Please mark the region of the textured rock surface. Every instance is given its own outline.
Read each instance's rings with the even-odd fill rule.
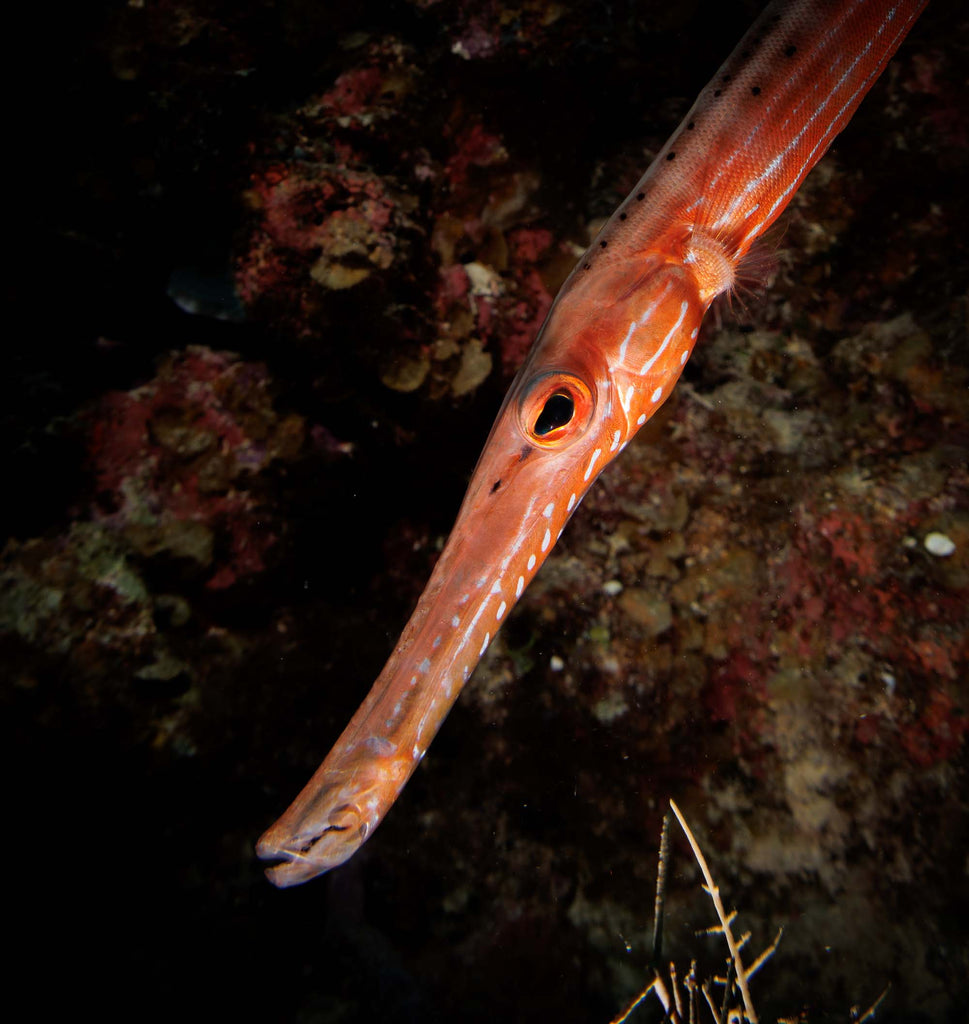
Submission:
[[[685,5],[414,2],[395,5],[131,4],[58,24],[43,61],[58,102],[19,109],[36,197],[15,203],[12,238],[24,240],[7,308],[31,311],[4,376],[8,532],[0,581],[3,722],[22,972],[45,992],[55,976],[70,1008],[96,1007],[104,1018],[170,1019],[201,991],[226,1015],[284,1021],[609,1020],[644,981],[660,814],[672,795],[700,836],[721,887],[761,944],[784,925],[782,949],[754,986],[762,1018],[800,1012],[842,1020],[892,984],[883,1019],[958,1020],[966,999],[969,508],[966,180],[969,137],[962,70],[969,26],[957,5],[937,2],[787,213],[769,289],[714,312],[677,393],[592,492],[497,640],[388,821],[346,869],[292,893],[272,891],[252,857],[253,841],[302,785],[371,684],[428,574],[507,383],[590,232],[628,190],[755,12],[725,8],[711,20]],[[710,915],[685,852],[678,849],[669,899],[669,955],[721,960],[717,942],[693,936]]]

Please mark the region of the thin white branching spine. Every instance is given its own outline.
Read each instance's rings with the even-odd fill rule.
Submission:
[[[704,982],[701,988],[702,993],[715,1023],[716,1024],[721,1024],[722,1020],[721,1015],[713,1001],[710,991],[709,982]]]
[[[658,974],[657,974],[653,981],[635,997],[633,1001],[620,1016],[613,1019],[609,1024],[624,1024],[639,1005],[647,998],[650,993],[656,989],[657,980],[662,984]],[[657,997],[666,1009],[667,1005],[663,1000],[658,991]]]
[[[891,985],[888,985],[870,1007],[863,1013],[859,1015],[852,1011],[851,1019],[854,1024],[862,1024],[874,1018],[876,1012],[887,995]]]
[[[749,931],[736,938],[733,932],[737,911],[726,912],[711,871],[698,842],[675,803],[671,799],[670,807],[685,834],[704,880],[702,887],[713,903],[719,923],[700,931],[697,935],[723,935],[731,955],[726,960],[724,973],[699,981],[696,960],[692,960],[688,974],[681,979],[673,962],[669,962],[667,971],[668,983],[658,969],[662,956],[662,926],[669,859],[669,812],[664,817],[660,845],[651,967],[654,978],[612,1024],[626,1024],[635,1010],[653,992],[661,1005],[668,1024],[699,1024],[701,994],[714,1024],[759,1024],[750,994],[749,982],[775,953],[783,934],[780,928],[772,943],[748,966],[743,963],[743,952],[752,938]],[[872,1020],[888,993],[887,987],[865,1011],[853,1006],[849,1015],[850,1024],[864,1024]],[[722,1002],[718,1008],[712,988],[713,984],[723,986]],[[804,1018],[778,1018],[777,1024],[799,1024]],[[736,1002],[736,990],[740,993],[742,1006]]]
[[[749,933],[742,937],[740,943],[735,939],[730,926],[735,916],[735,911],[728,915],[723,906],[719,889],[714,882],[708,865],[698,843],[676,804],[671,799],[670,806],[684,832],[703,875],[705,883],[703,887],[710,897],[718,917],[723,934],[729,949],[744,1006],[745,1015],[751,1024],[758,1024],[758,1020],[749,991],[748,974],[742,959],[742,949],[749,937]]]
[[[671,961],[669,965],[669,972],[674,1002],[677,1014],[681,1019],[684,1015],[684,1011],[680,996],[678,984],[678,979],[676,973],[675,964]]]
[[[781,930],[771,945],[746,968],[741,954],[751,938],[747,931],[737,939],[731,930],[736,918],[736,911],[726,912],[706,860],[695,837],[674,802],[670,800],[670,806],[685,834],[704,879],[703,887],[713,902],[719,922],[700,934],[723,934],[730,952],[724,975],[699,982],[696,961],[692,960],[688,974],[681,980],[673,962],[669,962],[667,971],[668,983],[658,969],[662,956],[662,925],[669,858],[669,814],[665,815],[660,842],[652,955],[653,979],[611,1024],[626,1024],[635,1010],[653,992],[661,1005],[668,1024],[698,1024],[701,994],[715,1024],[738,1024],[745,1020],[752,1024],[758,1024],[758,1019],[751,1000],[748,981],[776,951],[781,935]],[[718,1008],[711,990],[711,982],[723,986],[722,1004]],[[743,1006],[731,1005],[735,981],[740,992]]]

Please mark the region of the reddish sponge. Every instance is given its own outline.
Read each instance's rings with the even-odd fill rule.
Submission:
[[[193,561],[210,573],[206,586],[217,589],[231,585],[238,577],[262,571],[266,552],[276,541],[276,532],[268,527],[253,485],[255,475],[274,459],[295,457],[304,442],[304,422],[298,416],[278,417],[271,405],[268,374],[261,364],[242,363],[234,355],[197,348],[167,356],[155,378],[133,391],[107,393],[89,415],[88,451],[97,486],[95,517],[119,531],[144,557],[162,554]]]

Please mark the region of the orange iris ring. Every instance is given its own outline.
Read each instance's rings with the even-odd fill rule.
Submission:
[[[592,421],[596,406],[595,393],[586,382],[574,374],[554,370],[541,374],[532,381],[521,397],[518,411],[519,427],[524,437],[532,444],[544,449],[561,448],[583,436]],[[573,411],[568,421],[541,434],[536,432],[535,427],[548,401],[557,395],[565,396],[572,401]]]

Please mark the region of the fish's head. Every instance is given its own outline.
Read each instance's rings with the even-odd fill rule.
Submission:
[[[257,843],[256,852],[259,859],[275,862],[266,873],[275,886],[282,888],[300,884],[345,862],[372,834],[414,768],[410,757],[394,757],[388,740],[372,737],[337,770],[324,774],[319,784],[306,789],[293,809],[263,834]]]
[[[276,886],[295,885],[342,863],[371,835],[421,759],[461,689],[512,608],[547,557],[572,514],[600,472],[666,398],[695,339],[702,309],[689,273],[661,261],[637,261],[599,272],[589,285],[580,278],[558,299],[535,346],[513,383],[482,452],[453,529],[416,608],[378,680],[325,761],[295,801],[258,842],[257,855],[276,864],[267,873]]]
[[[593,481],[667,398],[695,342],[705,308],[690,271],[657,258],[624,261],[597,273],[589,285],[574,276],[558,299],[526,361],[512,385],[481,454],[454,527],[414,618],[429,617],[433,640],[443,636],[441,652],[460,646],[459,675],[462,681],[488,645],[504,616],[529,584]]]
[[[487,507],[514,509],[514,518],[523,516],[530,495],[561,499],[570,514],[599,474],[669,396],[692,351],[708,301],[702,300],[693,272],[654,255],[597,267],[597,273],[586,280],[577,269],[554,305],[540,335],[512,385],[475,470],[462,513]]]

